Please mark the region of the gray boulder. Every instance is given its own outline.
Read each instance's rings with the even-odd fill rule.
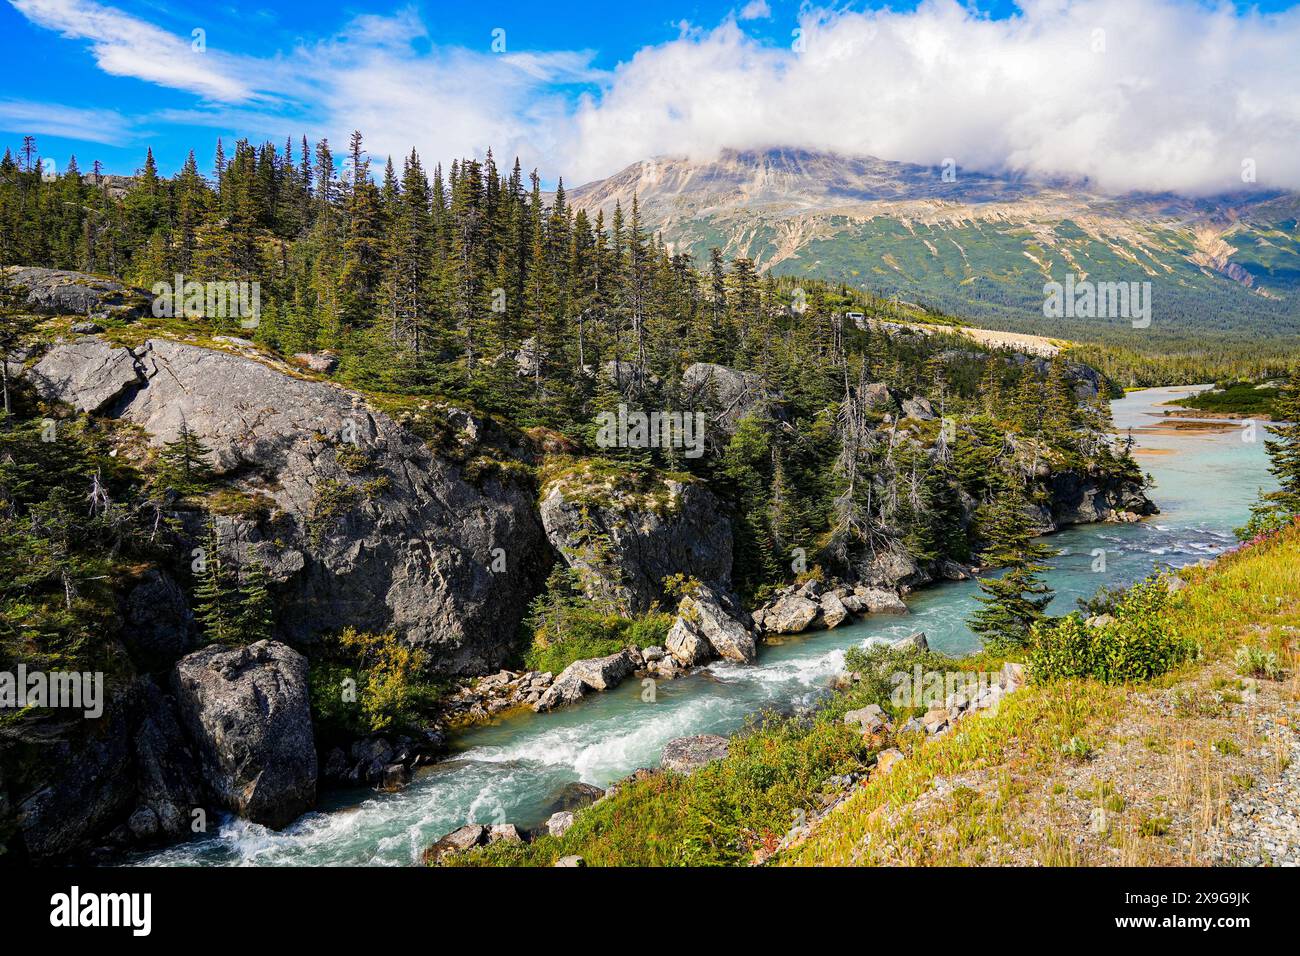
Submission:
[[[826,628],[833,629],[850,617],[846,606],[837,595],[832,592],[828,592],[820,596],[820,605],[823,623]]]
[[[666,638],[665,646],[674,661],[684,667],[691,667],[708,661],[713,655],[712,648],[701,629],[686,618],[679,616],[674,622]]]
[[[906,605],[898,594],[892,590],[860,585],[854,588],[853,596],[857,605],[861,607],[861,613],[896,613],[903,614],[907,613]],[[849,606],[846,598],[845,605]]]
[[[490,832],[487,827],[477,824],[468,824],[446,834],[424,851],[423,860],[426,865],[433,865],[438,863],[444,858],[452,854],[462,852],[484,844],[489,840]]]
[[[553,837],[562,837],[573,825],[575,821],[575,814],[570,811],[560,811],[551,815],[545,823],[546,832]]]
[[[687,367],[682,376],[682,388],[690,408],[710,407],[707,420],[710,426],[727,435],[734,433],[737,422],[742,418],[752,414],[764,413],[780,419],[785,417],[785,398],[781,393],[766,386],[759,375],[711,363],[696,363]]]
[[[764,630],[769,633],[780,634],[790,634],[804,632],[821,613],[821,604],[799,594],[792,594],[780,598],[776,603],[765,609],[763,621]]]
[[[535,712],[543,712],[565,704],[573,703],[592,691],[603,691],[615,686],[629,675],[643,666],[643,660],[637,648],[630,646],[617,653],[604,657],[575,661],[563,670],[532,708]]]
[[[12,266],[5,269],[10,283],[25,292],[25,307],[34,312],[52,315],[72,315],[85,316],[93,313],[129,317],[143,314],[150,298],[145,291],[129,287],[113,280],[85,273],[34,267]]]
[[[566,563],[579,570],[589,597],[625,606],[633,613],[643,613],[656,604],[669,607],[670,597],[664,592],[664,579],[681,573],[724,591],[730,590],[732,559],[732,531],[721,502],[702,483],[679,481],[654,474],[615,480],[580,466],[550,481],[543,489],[540,512],[547,537]],[[590,543],[594,536],[608,543],[597,555]]]
[[[860,733],[878,733],[885,729],[886,725],[885,715],[881,707],[876,704],[870,704],[863,708],[846,712],[843,718],[844,725],[856,728]]]
[[[666,642],[668,650],[679,663],[689,667],[713,656],[744,663],[753,663],[757,654],[756,644],[751,628],[744,622],[749,618],[736,602],[712,588],[703,585],[693,594],[682,598],[678,608],[678,614]]]
[[[96,413],[139,384],[139,371],[133,354],[127,349],[113,347],[98,337],[82,337],[72,342],[55,345],[26,373],[37,393],[47,401],[62,400],[81,412]]]
[[[901,411],[904,416],[911,419],[927,421],[936,419],[938,417],[929,401],[923,397],[916,396],[904,400],[901,404]]]
[[[195,744],[206,784],[218,804],[250,820],[274,828],[283,828],[315,804],[317,765],[308,697],[306,658],[283,644],[262,641],[240,648],[206,647],[183,658],[176,666],[174,677],[175,692],[183,723]]]
[[[664,769],[684,774],[689,774],[715,761],[725,758],[729,751],[729,743],[726,737],[705,734],[673,739],[666,744],[662,753],[661,765]]]
[[[929,651],[928,641],[924,632],[918,631],[890,645],[891,650],[900,652],[921,651]]]

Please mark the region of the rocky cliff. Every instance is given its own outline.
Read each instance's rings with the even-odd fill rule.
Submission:
[[[184,425],[211,450],[216,476],[264,507],[220,520],[221,542],[244,560],[260,560],[275,582],[280,637],[292,643],[309,643],[348,624],[366,630],[395,630],[426,650],[437,668],[453,674],[480,673],[500,665],[508,654],[527,602],[539,587],[550,553],[528,485],[495,474],[471,484],[461,467],[354,393],[324,382],[304,380],[242,356],[155,338],[138,349],[118,348],[93,336],[54,346],[28,373],[43,397],[141,426],[155,445],[177,439]]]

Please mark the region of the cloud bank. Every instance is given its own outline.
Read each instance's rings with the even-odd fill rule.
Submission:
[[[676,38],[641,49],[611,71],[594,70],[592,51],[502,52],[435,45],[415,10],[358,18],[342,33],[263,59],[210,50],[200,58],[183,52],[188,42],[126,13],[82,0],[10,0],[31,21],[86,43],[102,70],[195,94],[195,107],[169,117],[266,136],[299,131],[339,138],[360,127],[374,152],[400,154],[414,145],[430,159],[482,153],[488,146],[575,183],[597,178],[652,155],[684,155],[705,159],[722,149],[790,145],[935,165],[951,159],[962,168],[1085,177],[1104,191],[1152,190],[1200,193],[1240,189],[1247,161],[1263,187],[1300,188],[1300,7],[1276,15],[1178,0],[1023,0],[1014,16],[993,20],[950,0],[930,0],[909,12],[805,9],[785,31],[763,3],[750,3],[718,25],[682,24]],[[759,24],[782,41],[760,40],[752,31]]]

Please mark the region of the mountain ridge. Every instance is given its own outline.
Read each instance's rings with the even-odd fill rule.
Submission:
[[[776,146],[765,150],[726,150],[709,162],[664,156],[630,165],[612,176],[566,191],[573,206],[610,215],[616,203],[628,211],[635,196],[644,226],[659,233],[671,250],[701,257],[717,245],[727,258],[751,257],[760,270],[838,280],[884,293],[921,296],[939,307],[1021,331],[1074,336],[1087,331],[1077,323],[1044,319],[1042,285],[1072,271],[1080,280],[1153,282],[1165,299],[1165,331],[1254,331],[1263,320],[1274,333],[1300,334],[1300,195],[1261,187],[1221,196],[1189,197],[1168,193],[1107,196],[1076,180],[984,173],[919,165]]]

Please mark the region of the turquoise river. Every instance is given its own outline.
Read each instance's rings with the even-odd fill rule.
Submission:
[[[211,834],[143,857],[136,862],[157,865],[410,865],[440,835],[466,822],[511,822],[530,827],[544,819],[562,787],[577,780],[604,786],[640,767],[656,766],[665,741],[684,735],[733,732],[763,709],[789,710],[813,703],[842,665],[844,649],[867,642],[893,641],[921,629],[937,649],[960,654],[978,646],[964,622],[974,606],[974,582],[943,583],[909,595],[907,616],[877,615],[831,631],[816,632],[762,647],[756,665],[718,663],[680,680],[658,683],[656,702],[644,704],[637,680],[546,716],[527,714],[462,733],[454,739],[451,759],[420,771],[411,785],[400,793],[329,792],[319,808],[279,833],[235,818],[222,818]],[[1170,427],[1159,405],[1189,388],[1144,389],[1111,403],[1117,431],[1133,429],[1138,460],[1156,482],[1150,492],[1162,513],[1134,525],[1101,524],[1070,528],[1047,539],[1059,552],[1048,578],[1057,595],[1052,609],[1062,614],[1103,585],[1127,584],[1161,566],[1179,566],[1221,553],[1234,544],[1233,528],[1242,524],[1260,487],[1270,484],[1260,427],[1254,441],[1240,422],[1178,429]],[[1093,571],[1096,549],[1105,550],[1105,572]]]

